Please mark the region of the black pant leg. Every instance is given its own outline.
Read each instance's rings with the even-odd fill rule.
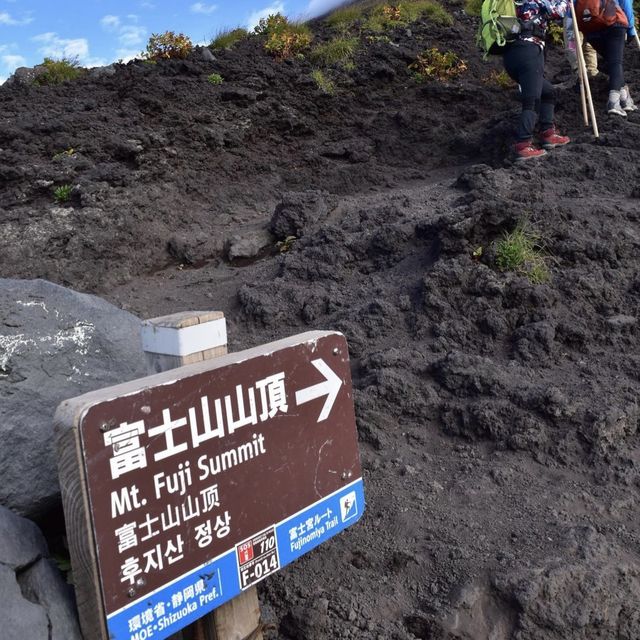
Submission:
[[[587,35],[586,39],[603,58],[605,67],[605,72],[609,77],[609,90],[614,90],[619,91],[625,83],[624,80],[623,61],[626,27],[618,26],[612,26],[602,31]]]
[[[554,125],[554,121],[556,97],[555,91],[551,83],[545,78],[543,78],[539,117],[540,129],[543,131],[549,129]]]
[[[520,86],[522,106],[522,110],[516,130],[516,141],[525,141],[532,138],[537,118],[537,112],[540,108],[544,77],[544,57],[542,48],[534,43],[522,41],[518,41],[507,47],[503,58],[505,69],[510,77],[516,81]]]

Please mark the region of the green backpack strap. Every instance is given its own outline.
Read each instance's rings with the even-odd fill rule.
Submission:
[[[484,52],[484,59],[490,54],[501,53],[502,49],[519,31],[519,27],[514,0],[484,0],[481,9],[481,21],[477,39],[478,44]]]

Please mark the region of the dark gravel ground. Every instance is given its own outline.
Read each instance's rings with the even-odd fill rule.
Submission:
[[[498,62],[483,63],[474,45],[475,20],[449,1],[455,25],[435,28],[428,21],[390,33],[390,42],[363,42],[351,71],[332,69],[338,92],[333,97],[316,89],[307,60],[275,62],[254,37],[207,61],[201,51],[184,62],[117,65],[113,74],[52,87],[0,87],[0,277],[42,278],[99,295],[145,318],[190,309],[221,309],[228,318],[231,349],[237,350],[314,328],[344,331],[350,346],[368,509],[363,521],[260,586],[264,615],[278,627],[272,636],[286,640],[307,638],[547,640],[636,639],[640,636],[640,546],[637,509],[640,456],[638,429],[640,276],[636,254],[640,242],[639,169],[640,114],[615,122],[605,116],[606,80],[593,84],[602,137],[597,143],[581,122],[578,94],[570,87],[570,69],[560,50],[549,48],[550,78],[559,85],[558,123],[574,142],[534,164],[516,165],[504,156],[517,107],[513,92],[488,80]],[[495,267],[495,242],[524,219],[541,236],[551,277],[543,285]],[[432,46],[456,52],[467,62],[468,72],[451,82],[416,83],[406,69],[417,53]],[[627,80],[640,88],[640,51],[626,51]],[[74,185],[70,203],[56,206],[51,191],[62,183]],[[298,238],[282,253],[274,245],[289,236]],[[226,82],[214,87],[205,78],[216,71]],[[329,38],[327,27],[315,24],[316,38]]]

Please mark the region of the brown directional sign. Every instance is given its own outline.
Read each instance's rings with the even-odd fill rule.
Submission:
[[[341,333],[313,332],[82,396],[66,403],[61,413],[72,417],[66,427],[77,432],[96,558],[96,579],[101,591],[107,631],[111,639],[144,640],[149,637],[165,638],[357,521],[364,508],[347,345]]]

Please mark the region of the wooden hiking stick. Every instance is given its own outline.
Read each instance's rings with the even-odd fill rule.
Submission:
[[[576,58],[580,89],[580,94],[583,117],[585,127],[590,126],[586,99],[585,84],[581,66],[579,60],[577,50],[582,48],[583,40],[583,35],[577,28],[577,26],[574,22],[573,30],[574,28],[574,36],[576,48]]]
[[[599,138],[599,134],[590,87],[583,52],[581,46],[576,46],[576,50],[577,54],[579,71],[585,91],[591,119],[594,136],[595,138]],[[576,30],[578,27],[578,23],[576,17],[575,10],[573,2],[570,2],[571,16]]]
[[[640,39],[637,33],[636,33],[635,37],[636,43],[637,43],[639,48],[640,48]]]

